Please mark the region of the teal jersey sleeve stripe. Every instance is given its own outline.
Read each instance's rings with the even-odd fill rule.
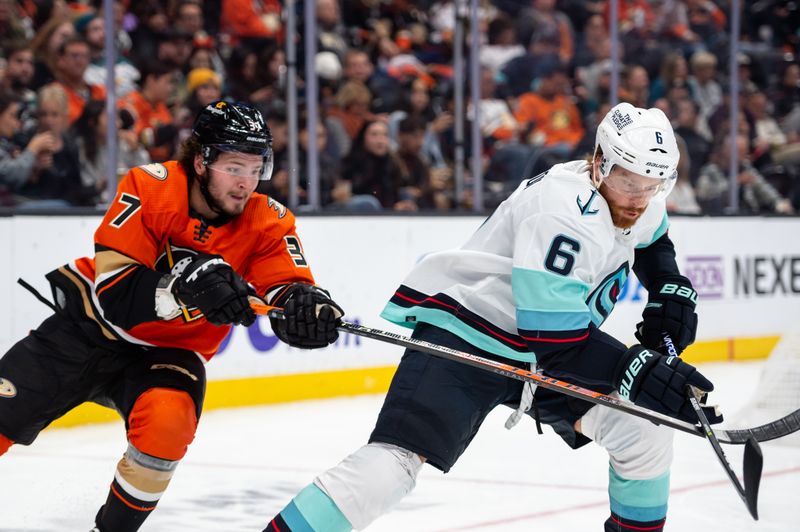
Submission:
[[[533,311],[529,310],[518,309],[516,313],[518,325],[519,329],[533,331],[572,331],[587,328],[592,318],[588,310],[580,312]]]
[[[654,233],[651,239],[648,243],[644,244],[640,244],[635,247],[638,249],[647,247],[660,238],[666,233],[669,227],[669,222],[667,213],[665,212],[661,223]]]
[[[590,285],[575,278],[567,277],[550,272],[514,267],[512,271],[512,289],[517,309],[527,311],[585,312],[587,308],[585,302],[590,290]]]

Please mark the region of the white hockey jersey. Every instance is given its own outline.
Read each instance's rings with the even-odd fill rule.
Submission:
[[[417,322],[426,322],[449,331],[483,350],[520,361],[535,362],[537,349],[548,350],[586,340],[590,324],[600,325],[612,310],[629,274],[636,248],[648,246],[667,232],[668,224],[664,200],[653,200],[631,229],[624,230],[614,227],[608,204],[591,183],[588,164],[582,160],[553,166],[549,171],[522,182],[513,194],[505,200],[461,248],[427,255],[414,268],[386,305],[381,316],[394,323],[413,328]]]

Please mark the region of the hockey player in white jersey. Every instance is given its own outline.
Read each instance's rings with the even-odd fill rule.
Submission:
[[[685,396],[687,385],[708,393],[714,386],[692,366],[666,354],[662,345],[666,333],[680,352],[695,340],[697,296],[688,279],[679,273],[668,231],[665,198],[674,184],[679,156],[674,133],[666,116],[659,109],[638,109],[625,102],[612,108],[599,125],[592,161],[570,161],[522,182],[460,249],[428,255],[415,267],[394,294],[381,315],[390,321],[413,329],[414,338],[525,367],[535,366],[545,374],[608,394],[613,392],[639,405],[694,423],[697,419]],[[482,370],[409,349],[403,356],[368,444],[313,480],[266,526],[268,531],[339,531],[364,528],[413,489],[417,474],[425,461],[446,473],[466,449],[488,413],[500,404],[516,408],[507,425],[515,423],[523,412],[552,427],[572,449],[593,441],[606,449],[610,457],[609,480],[610,515],[605,516],[604,532],[663,531],[667,509],[673,431],[640,418],[543,389],[532,392],[530,385]],[[641,343],[628,348],[598,328],[609,315],[632,269],[650,294],[636,333]]]

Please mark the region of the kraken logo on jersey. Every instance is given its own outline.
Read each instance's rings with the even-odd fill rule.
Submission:
[[[155,261],[155,270],[164,274],[168,273],[179,277],[197,255],[197,251],[187,248],[174,246],[168,241],[164,250]],[[202,316],[202,313],[197,309],[193,307],[189,308],[182,307],[182,314],[186,322],[195,320]]]
[[[610,314],[613,309],[626,282],[629,272],[629,266],[626,261],[618,269],[607,276],[589,296],[586,301],[587,306],[591,314],[592,320],[596,326],[600,326]]]
[[[576,196],[576,202],[580,211],[583,216],[593,215],[598,213],[599,209],[591,209],[592,204],[598,194],[597,189],[592,189],[591,194],[585,204],[582,201],[580,195]]]
[[[17,390],[14,384],[9,380],[0,377],[0,398],[14,398],[17,394]]]

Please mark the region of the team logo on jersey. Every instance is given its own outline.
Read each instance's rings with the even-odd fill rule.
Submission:
[[[626,261],[615,271],[608,275],[588,297],[586,303],[592,317],[592,321],[596,326],[600,326],[607,318],[613,309],[627,280],[629,272],[629,267]]]
[[[162,181],[166,180],[168,172],[166,168],[163,164],[159,163],[151,163],[139,167],[147,173],[156,179]]]
[[[163,253],[157,259],[155,265],[155,269],[162,273],[168,273],[175,276],[180,276],[193,260],[197,256],[197,252],[193,249],[174,246],[167,242]]]
[[[17,394],[17,390],[14,384],[8,379],[0,378],[0,398],[14,398]]]
[[[576,202],[582,216],[587,216],[596,214],[600,209],[591,209],[593,202],[598,194],[597,190],[592,189],[588,199],[584,204],[581,199],[580,195],[576,196]]]

